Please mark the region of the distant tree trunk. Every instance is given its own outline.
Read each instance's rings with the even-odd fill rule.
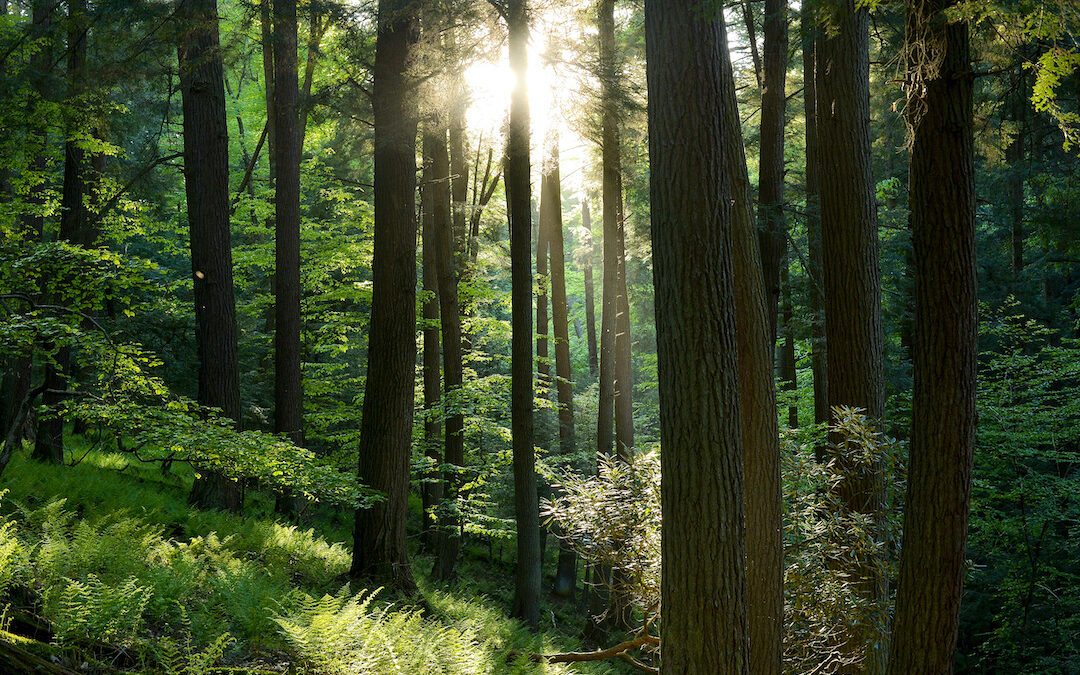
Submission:
[[[973,134],[973,81],[970,65],[968,27],[964,22],[947,23],[942,16],[952,0],[907,0],[907,41],[943,55],[941,64],[908,63],[909,104],[912,139],[909,194],[914,238],[916,316],[913,409],[907,503],[905,508],[902,560],[889,662],[889,673],[951,673],[953,669],[963,581],[966,568],[966,543],[976,425],[977,284],[975,260],[975,200]]]
[[[582,199],[582,226],[586,233],[583,247],[585,251],[584,256],[583,268],[585,291],[585,300],[588,359],[590,372],[594,378],[598,375],[596,322],[595,315],[595,295],[593,277],[594,245],[592,235],[591,218],[588,197]]]
[[[785,83],[787,72],[788,37],[787,32],[787,0],[765,0],[763,84],[761,111],[758,211],[760,224],[759,241],[766,296],[770,338],[774,346],[777,339],[777,323],[778,306],[781,290],[781,267],[786,255],[787,240],[783,209],[784,197],[784,140],[785,118]]]
[[[320,48],[322,38],[330,23],[329,19],[323,20],[318,4],[312,3],[311,10],[307,51],[302,89],[300,93],[299,104],[299,156],[302,158],[307,129],[308,116],[313,106],[311,94],[315,67]]]
[[[758,233],[755,223],[730,54],[725,40],[721,47],[722,61],[721,104],[726,116],[722,121],[723,155],[731,206],[730,214],[738,365],[738,382],[746,536],[747,626],[749,645],[749,669],[750,673],[776,675],[781,671],[783,623],[783,553],[781,507],[780,461],[772,347]]]
[[[467,93],[461,63],[454,63],[453,90],[454,98],[450,106],[448,120],[452,207],[455,260],[456,271],[459,278],[464,274],[468,235],[467,228],[469,168],[465,153]],[[456,46],[456,33],[453,38]]]
[[[650,159],[652,163],[650,184],[662,453],[661,499],[664,516],[662,535],[662,675],[720,673],[735,675],[748,673],[747,584],[745,565],[742,452],[732,245],[730,172],[725,169],[725,145],[738,140],[727,136],[723,65],[726,34],[720,14],[703,15],[696,0],[663,3],[647,0],[645,11]]]
[[[614,428],[616,300],[618,283],[618,272],[616,247],[618,234],[618,214],[621,198],[621,179],[619,174],[617,115],[612,89],[614,85],[615,71],[613,0],[601,0],[598,13],[599,36],[599,60],[602,114],[601,124],[602,176],[602,280],[601,323],[599,353],[599,389],[597,447],[599,455],[611,455],[615,443]]]
[[[275,421],[275,433],[286,434],[295,445],[303,446],[303,400],[301,351],[299,174],[300,152],[299,146],[296,0],[272,0],[274,19],[273,58],[275,66],[275,99],[274,112],[276,181],[275,186]]]
[[[871,172],[869,92],[868,9],[855,9],[851,0],[832,0],[820,8],[829,13],[830,29],[817,40],[816,90],[818,146],[821,167],[829,167],[820,173],[822,233],[830,405],[864,408],[874,424],[880,425],[885,403],[882,356],[883,334],[882,330],[875,188]],[[856,460],[840,456],[840,470],[848,474],[838,492],[842,504],[853,513],[866,514],[879,526],[884,504],[884,478],[881,467],[856,473]],[[867,626],[846,637],[846,651],[853,658],[863,656],[860,673],[875,674],[883,671],[888,639],[879,627]],[[887,581],[870,561],[842,570],[850,575],[866,603],[884,603]]]
[[[615,439],[618,456],[629,457],[634,447],[633,394],[632,367],[632,343],[625,249],[625,230],[621,197],[621,171],[618,190],[620,198],[616,245],[617,283],[614,350],[615,354],[614,408],[615,416]]]
[[[549,398],[551,384],[549,342],[549,296],[548,289],[550,284],[548,263],[550,222],[545,216],[542,202],[537,220],[537,235],[535,264],[537,293],[536,304],[536,353],[537,387],[544,398]],[[539,441],[543,446],[548,437],[545,426],[541,424],[540,434],[543,439]],[[544,415],[542,409],[538,415]]]
[[[562,216],[561,187],[557,138],[548,161],[545,166],[542,178],[541,218],[547,220],[547,231],[549,248],[553,329],[555,345],[556,383],[558,406],[560,454],[569,457],[576,451],[573,398],[573,387],[570,356],[568,310],[565,274],[565,255]],[[554,586],[555,596],[572,598],[576,584],[577,557],[567,543],[560,540],[559,554]]]
[[[533,440],[533,397],[532,312],[531,217],[528,90],[526,81],[527,65],[528,20],[525,0],[506,0],[506,11],[509,36],[510,65],[516,76],[510,109],[505,172],[511,238],[512,316],[512,372],[511,413],[513,464],[517,534],[517,558],[515,578],[515,594],[512,613],[534,630],[538,627],[541,577],[539,509]]]
[[[271,0],[261,0],[260,8],[261,39],[265,102],[267,121],[267,154],[269,166],[269,179],[272,186],[276,182],[276,134],[274,120],[276,116],[275,91],[275,74],[272,19],[271,18]]]
[[[449,500],[456,500],[460,484],[460,469],[464,464],[464,417],[460,409],[460,398],[463,378],[461,325],[455,257],[456,249],[451,211],[450,162],[447,147],[447,128],[440,116],[425,134],[425,144],[431,145],[435,183],[432,187],[432,211],[435,239],[436,265],[441,321],[444,381],[445,443],[444,462],[450,469],[444,472],[444,497]],[[461,520],[455,509],[447,512],[440,520],[439,552],[434,576],[441,580],[453,580],[460,546]]]
[[[65,397],[62,391],[66,390],[71,364],[71,351],[69,346],[60,346],[55,355],[55,363],[46,364],[44,378],[46,387],[42,401],[49,410],[48,414],[39,416],[33,457],[40,461],[62,464],[64,460],[64,420],[58,409]],[[60,218],[59,239],[77,245],[90,244],[86,234],[87,213],[84,202],[86,187],[85,173],[88,166],[88,156],[73,138],[77,129],[67,128]],[[73,99],[81,93],[85,77],[86,35],[85,1],[81,0],[69,0],[68,5],[67,65],[68,95]]]
[[[805,131],[805,170],[806,216],[810,285],[809,305],[811,313],[811,364],[814,398],[814,424],[828,423],[829,415],[824,300],[823,271],[823,255],[821,237],[819,170],[819,155],[817,137],[817,102],[815,80],[817,32],[811,3],[803,2],[800,9],[803,66]],[[819,463],[825,459],[825,447],[819,444],[815,449],[815,455]]]
[[[180,0],[177,13],[186,31],[181,40],[179,55],[183,116],[185,181],[194,285],[196,333],[199,361],[199,404],[222,409],[225,416],[239,423],[241,408],[240,402],[236,312],[234,295],[229,212],[229,165],[223,70],[218,32],[218,14],[215,0]],[[238,512],[241,507],[241,493],[236,483],[212,472],[204,472],[204,476],[195,480],[190,497],[192,503],[203,508],[224,508]]]
[[[367,373],[359,451],[359,481],[385,495],[386,499],[356,512],[351,577],[390,584],[409,596],[417,591],[405,545],[410,468],[414,387],[413,376],[416,352],[415,327],[415,247],[416,227],[415,204],[415,142],[417,123],[413,93],[406,72],[415,40],[415,4],[410,0],[381,0],[378,7],[377,36],[373,84],[375,187],[375,235],[373,265],[373,287]]]
[[[1017,125],[1016,135],[1006,150],[1006,160],[1009,165],[1009,172],[1006,186],[1010,224],[1011,264],[1013,275],[1019,275],[1024,269],[1024,180],[1023,165],[1027,126],[1027,109],[1029,105],[1026,72],[1020,67],[1018,71],[1011,79],[1014,90],[1013,97],[1013,119]]]
[[[794,392],[798,389],[793,320],[794,316],[789,265],[786,257],[781,269],[781,309],[784,328],[780,362],[780,379],[784,391]],[[793,403],[788,405],[788,428],[799,428],[798,411],[798,406]]]
[[[437,553],[439,536],[436,526],[436,510],[443,499],[443,484],[438,469],[443,463],[442,414],[439,410],[441,397],[439,305],[436,240],[434,218],[433,193],[436,178],[432,153],[428,146],[428,135],[424,134],[424,172],[421,190],[423,291],[427,294],[422,307],[423,325],[423,384],[425,419],[425,454],[436,468],[424,474],[421,494],[424,522],[420,542],[429,552]]]

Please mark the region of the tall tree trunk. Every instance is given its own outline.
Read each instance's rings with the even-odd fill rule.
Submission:
[[[664,620],[661,669],[663,675],[708,673],[743,674],[748,672],[747,587],[745,564],[742,449],[732,245],[730,172],[725,169],[725,146],[737,140],[727,135],[723,68],[726,34],[720,14],[703,15],[696,0],[664,3],[648,0],[645,7],[651,204],[662,453],[661,499],[663,508],[661,613]]]
[[[889,673],[952,673],[966,560],[965,554],[976,425],[977,285],[975,258],[975,210],[972,92],[968,29],[965,22],[947,23],[942,16],[952,0],[907,0],[907,42],[943,56],[940,65],[918,61],[908,64],[909,102],[912,142],[909,196],[914,238],[916,315],[913,408],[907,504],[904,515],[902,559],[889,663]]]
[[[271,16],[271,6],[272,0],[261,0],[260,7],[261,40],[262,54],[263,79],[267,120],[267,154],[269,165],[269,179],[272,186],[276,182],[276,134],[274,120],[276,116],[275,91],[275,71],[272,21]]]
[[[1027,109],[1029,104],[1026,73],[1022,68],[1018,68],[1016,73],[1012,78],[1013,91],[1012,116],[1017,126],[1016,135],[1006,151],[1006,160],[1009,166],[1006,190],[1009,211],[1011,251],[1011,267],[1014,275],[1019,276],[1024,267],[1024,178],[1023,165],[1027,126]]]
[[[179,55],[183,115],[185,182],[194,286],[196,334],[199,362],[199,404],[222,409],[225,416],[239,424],[241,410],[237,345],[237,327],[233,280],[229,210],[229,159],[222,58],[219,40],[216,0],[180,0],[177,13],[186,30],[181,39]],[[210,471],[193,484],[190,499],[196,506],[240,511],[242,498],[239,485]]]
[[[544,398],[549,398],[551,384],[549,342],[549,295],[548,290],[550,285],[549,272],[549,234],[550,222],[545,216],[543,202],[537,219],[536,266],[536,284],[537,288],[536,309],[536,353],[537,387]],[[545,444],[548,437],[545,426],[541,423],[541,445]],[[542,418],[542,410],[538,415]]]
[[[34,449],[32,455],[36,460],[59,464],[64,462],[64,421],[59,409],[65,397],[61,392],[66,389],[71,366],[71,351],[69,346],[61,346],[54,355],[55,362],[46,363],[44,378],[46,388],[43,395],[43,402],[50,412],[39,417]],[[85,234],[87,214],[84,202],[86,190],[85,171],[89,165],[85,151],[74,141],[77,130],[70,126],[66,129],[65,156],[60,215],[59,239],[77,245],[85,245],[89,243]],[[85,77],[86,43],[85,1],[81,0],[68,0],[67,63],[68,95],[73,105],[78,105],[76,98],[82,91]]]
[[[828,393],[823,274],[823,255],[821,237],[820,198],[819,176],[820,164],[817,137],[816,87],[815,78],[817,33],[812,3],[803,2],[800,9],[800,23],[802,43],[805,129],[805,167],[806,221],[808,248],[808,273],[811,285],[809,299],[809,306],[811,313],[811,364],[814,399],[814,424],[823,424],[829,421]],[[820,443],[815,449],[816,459],[821,462],[825,461],[825,448]]]
[[[732,66],[726,40],[722,45],[722,108],[726,115],[722,128],[724,166],[731,197],[731,232],[737,348],[740,433],[745,492],[744,497],[746,537],[747,622],[750,672],[775,675],[781,671],[783,622],[783,557],[779,447],[772,346],[767,315],[767,299],[742,138]]]
[[[592,234],[592,228],[588,197],[582,199],[582,226],[586,234],[583,245],[584,251],[583,255],[584,261],[582,265],[584,277],[587,342],[589,368],[592,376],[596,377],[598,372],[596,322],[595,315],[595,295],[593,279],[593,264],[595,256],[595,249]]]
[[[820,8],[828,13],[830,30],[818,39],[816,77],[818,142],[821,171],[820,179],[829,401],[831,405],[863,408],[876,426],[884,414],[881,305],[875,188],[871,172],[869,92],[868,9],[855,9],[851,0],[831,0]],[[879,526],[884,506],[884,475],[880,464],[869,471],[856,471],[857,459],[844,456],[837,458],[846,477],[837,495],[849,512],[867,515]],[[875,674],[883,671],[888,640],[883,627],[870,622],[846,635],[846,655],[863,663],[852,672]],[[884,604],[887,581],[872,560],[864,560],[844,569],[867,604]]]
[[[464,464],[464,417],[459,406],[463,379],[461,321],[458,294],[458,280],[455,262],[457,249],[453,229],[450,182],[451,165],[447,147],[447,127],[440,115],[425,133],[425,145],[430,145],[433,169],[432,201],[431,205],[435,237],[436,267],[441,320],[444,381],[443,401],[445,416],[445,436],[444,463],[448,468],[444,473],[444,497],[449,500],[456,500],[460,484],[460,470]],[[436,579],[453,580],[460,546],[461,519],[456,509],[450,509],[440,519],[439,551],[435,571]]]
[[[781,268],[781,309],[784,328],[780,362],[780,380],[784,391],[795,393],[798,389],[793,319],[794,317],[792,298],[789,263],[786,258]],[[789,428],[799,428],[798,411],[798,406],[794,403],[790,403],[787,412]]]
[[[616,249],[619,203],[621,199],[621,189],[617,158],[618,146],[617,117],[611,90],[614,85],[615,69],[613,0],[601,0],[598,13],[599,36],[599,63],[601,87],[602,123],[601,135],[602,168],[602,276],[601,322],[599,352],[599,388],[597,445],[598,455],[609,455],[614,449],[615,322],[618,273]]]
[[[306,136],[308,116],[313,106],[311,95],[314,73],[322,38],[329,25],[329,19],[324,20],[320,12],[318,4],[312,3],[310,11],[309,34],[303,82],[299,100],[299,155],[302,159],[303,148]]]
[[[385,495],[386,499],[356,512],[353,553],[350,576],[390,584],[406,594],[415,594],[416,586],[408,556],[406,537],[414,390],[413,374],[416,354],[415,287],[416,283],[415,144],[417,125],[413,91],[406,72],[416,38],[415,4],[410,0],[380,0],[378,8],[376,49],[373,84],[375,184],[374,188],[375,230],[373,265],[373,291],[369,339],[368,364],[359,450],[359,481]]]
[[[423,385],[425,420],[425,455],[433,463],[434,469],[424,473],[421,494],[424,522],[420,542],[429,552],[438,553],[438,536],[436,526],[437,509],[443,499],[443,484],[438,469],[442,464],[442,414],[439,410],[441,399],[439,302],[433,198],[435,175],[432,154],[427,147],[428,137],[425,133],[424,140],[424,173],[421,191],[422,235],[422,281],[425,297],[422,308],[423,326]]]
[[[539,508],[533,439],[533,356],[531,234],[531,201],[527,75],[528,20],[525,0],[507,0],[506,12],[509,35],[510,65],[516,76],[511,102],[505,165],[507,197],[511,239],[512,316],[512,357],[511,416],[517,550],[513,614],[535,630],[538,625],[541,576]]]
[[[303,445],[303,401],[301,351],[299,173],[300,151],[299,147],[296,0],[273,0],[274,28],[275,99],[274,112],[276,181],[275,186],[275,411],[275,433],[286,434],[295,445]]]
[[[777,317],[781,286],[781,267],[785,259],[787,240],[783,210],[784,194],[784,164],[785,84],[787,72],[788,37],[787,32],[787,0],[765,0],[763,83],[761,110],[758,211],[760,224],[759,241],[767,304],[770,337],[774,346],[777,338]]]
[[[555,345],[556,383],[558,407],[560,454],[569,457],[576,451],[573,399],[573,387],[570,356],[568,310],[565,274],[565,255],[562,216],[561,187],[558,146],[556,139],[542,175],[541,202],[541,219],[547,221],[546,227],[550,260],[552,319]],[[561,539],[554,588],[555,595],[562,597],[572,596],[576,585],[577,558],[572,549]]]

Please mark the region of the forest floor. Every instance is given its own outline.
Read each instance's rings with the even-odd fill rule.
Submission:
[[[585,613],[579,601],[544,600],[540,633],[534,634],[506,617],[512,595],[513,564],[511,543],[466,542],[457,582],[437,586],[428,576],[433,560],[419,553],[412,558],[422,597],[411,603],[379,590],[360,589],[349,584],[351,517],[342,511],[318,507],[298,526],[272,517],[272,503],[263,493],[248,494],[244,516],[192,509],[185,500],[191,470],[178,466],[163,474],[157,464],[140,464],[133,457],[75,448],[76,466],[48,466],[17,456],[0,479],[0,657],[8,672],[201,674],[206,673],[508,673],[633,673],[619,662],[582,663],[569,667],[531,662],[526,655],[580,650]]]

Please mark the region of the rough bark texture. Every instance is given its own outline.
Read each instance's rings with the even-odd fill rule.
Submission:
[[[301,349],[299,168],[300,160],[300,137],[298,123],[297,29],[295,0],[273,0],[274,31],[273,54],[275,75],[274,124],[276,143],[274,149],[277,174],[275,186],[275,329],[274,333],[275,361],[275,432],[285,434],[297,445],[303,445],[303,405]]]
[[[218,33],[218,14],[215,0],[181,0],[177,13],[185,28],[180,47],[180,78],[183,109],[185,182],[194,288],[196,335],[199,364],[198,400],[202,405],[220,408],[228,418],[239,421],[241,408],[240,404],[236,314],[233,281],[229,211],[229,164],[223,69]],[[209,474],[195,481],[189,499],[198,506],[239,510],[242,504],[239,486],[219,475]]]
[[[878,424],[884,412],[881,309],[875,188],[871,173],[869,92],[868,9],[855,10],[850,0],[832,0],[820,8],[827,12],[830,29],[817,41],[816,94],[820,167],[829,167],[818,176],[820,180],[829,400],[831,406],[851,406],[865,409],[873,423]],[[840,456],[840,469],[850,474],[838,491],[842,503],[853,512],[879,516],[884,506],[883,476],[880,469],[855,473],[846,457]],[[846,652],[865,655],[860,673],[880,673],[883,669],[888,635],[869,627],[847,638]],[[866,600],[880,602],[886,594],[886,579],[877,577],[871,564],[843,570],[854,577]]]
[[[516,77],[511,103],[505,165],[508,211],[510,221],[512,289],[511,293],[512,345],[511,425],[517,538],[517,559],[515,575],[515,592],[512,613],[534,629],[538,626],[541,576],[539,508],[533,439],[533,356],[531,234],[531,199],[529,141],[529,117],[527,87],[527,46],[529,29],[525,0],[509,0],[506,4],[510,63]]]
[[[817,32],[811,3],[805,1],[800,8],[803,66],[805,131],[805,181],[809,276],[811,284],[809,303],[811,314],[811,362],[814,397],[814,424],[826,423],[829,418],[829,410],[827,378],[823,274],[823,257],[821,234],[819,173],[820,169],[817,136],[816,86],[815,80]],[[824,448],[819,446],[814,450],[818,461],[824,461]]]
[[[785,87],[788,45],[786,0],[765,0],[763,73],[762,80],[758,208],[759,224],[759,242],[767,305],[767,313],[772,344],[776,343],[778,306],[781,290],[781,267],[786,256],[787,238],[783,212]]]
[[[461,322],[455,254],[456,250],[451,212],[450,169],[451,164],[447,146],[447,128],[440,119],[425,136],[425,145],[430,145],[433,167],[432,211],[435,241],[437,279],[441,321],[444,385],[443,399],[445,416],[444,431],[445,435],[444,462],[449,468],[444,473],[444,497],[455,501],[460,483],[458,468],[464,465],[463,415],[458,406],[463,379]],[[459,551],[461,520],[454,510],[449,510],[440,520],[439,551],[435,571],[436,579],[445,580],[453,579]]]
[[[664,513],[662,540],[662,674],[724,673],[734,675],[748,672],[742,456],[731,223],[731,177],[725,169],[725,144],[737,141],[727,135],[723,64],[726,37],[723,21],[701,14],[697,0],[662,3],[650,0],[645,5],[650,160],[652,164],[650,183],[662,448],[661,496]]]
[[[592,235],[592,225],[588,197],[582,199],[582,226],[586,234],[583,245],[584,252],[582,265],[584,278],[586,322],[588,357],[590,372],[596,378],[598,371],[596,322],[595,315],[595,295],[593,277],[594,245]]]
[[[750,673],[777,674],[781,670],[783,622],[783,558],[779,448],[772,347],[767,316],[767,300],[753,211],[730,55],[726,43],[722,47],[723,57],[724,165],[731,194],[731,227],[738,358],[738,377],[745,494],[746,530],[747,624],[750,647]]]
[[[353,554],[350,576],[390,584],[408,595],[416,591],[406,544],[407,501],[409,487],[414,388],[413,375],[416,354],[415,287],[416,282],[415,149],[417,122],[412,90],[406,78],[406,69],[415,39],[414,3],[409,0],[383,0],[378,6],[378,28],[373,83],[375,184],[374,188],[375,228],[373,267],[373,292],[369,340],[368,363],[359,452],[359,478],[362,483],[384,494],[386,499],[356,513]]]
[[[926,73],[923,115],[913,124],[909,198],[912,217],[915,266],[915,316],[913,412],[908,485],[900,578],[889,662],[889,673],[940,675],[952,672],[966,559],[965,551],[976,422],[977,293],[975,258],[975,198],[972,121],[972,85],[967,24],[945,24],[940,15],[951,3],[945,0],[908,0],[907,40],[944,49],[944,57],[937,73]]]
[[[423,289],[426,294],[422,307],[423,329],[423,386],[425,421],[425,453],[435,468],[425,473],[420,491],[424,516],[424,524],[421,536],[421,544],[432,554],[438,550],[438,537],[436,527],[436,509],[443,498],[443,485],[438,469],[442,462],[442,417],[438,410],[441,399],[439,302],[434,217],[432,204],[434,187],[434,169],[431,152],[426,148],[428,138],[425,134],[424,163],[424,180],[421,191],[422,235],[422,279]]]

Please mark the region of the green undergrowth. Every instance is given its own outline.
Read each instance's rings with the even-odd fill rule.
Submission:
[[[163,473],[154,465],[129,464],[124,456],[91,452],[75,467],[47,466],[16,456],[0,482],[0,629],[30,637],[51,660],[90,670],[193,675],[212,672],[381,673],[499,673],[622,672],[616,664],[584,664],[571,669],[534,663],[519,655],[582,648],[570,636],[580,633],[579,613],[570,605],[548,608],[542,632],[536,636],[504,617],[513,570],[492,569],[508,565],[474,549],[463,560],[458,583],[438,588],[422,575],[431,563],[420,556],[416,561],[422,598],[412,605],[379,590],[350,586],[347,576],[350,558],[345,518],[321,511],[307,528],[286,524],[269,517],[197,511],[186,505],[185,475]],[[248,514],[266,513],[269,505],[249,499]]]

